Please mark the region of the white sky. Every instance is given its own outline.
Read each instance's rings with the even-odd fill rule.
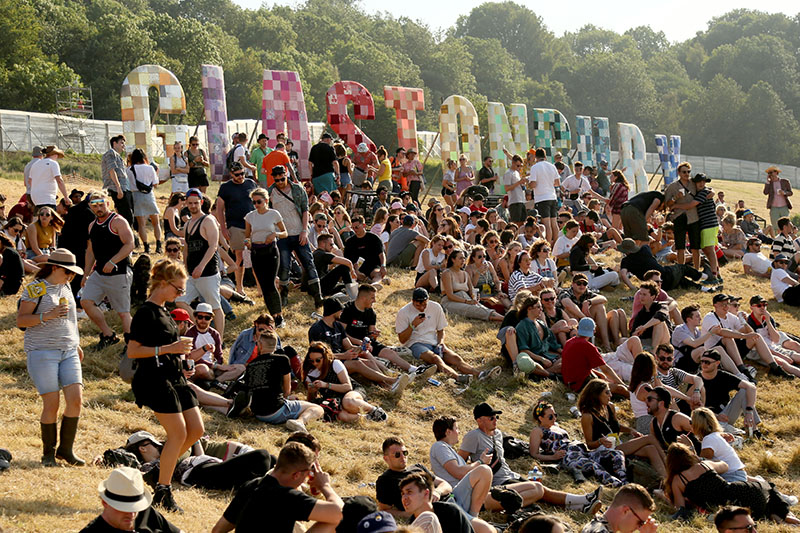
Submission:
[[[612,0],[602,3],[592,0],[567,0],[563,2],[535,2],[528,0],[515,0],[520,4],[525,5],[543,19],[546,26],[558,36],[567,31],[574,31],[587,24],[592,24],[622,33],[627,29],[647,24],[657,31],[664,31],[669,41],[682,41],[694,36],[696,32],[706,30],[709,19],[739,8],[757,9],[771,13],[782,12],[792,17],[800,11],[800,4],[795,0],[763,0],[759,2],[738,0],[668,0],[654,1]],[[425,0],[407,0],[395,1],[361,0],[361,7],[370,13],[386,11],[397,17],[403,16],[422,21],[433,30],[451,27],[459,15],[466,15],[475,7],[482,4],[484,0],[435,1]],[[296,6],[303,3],[297,0],[281,0],[276,2],[257,0],[233,0],[245,8],[257,8],[263,3],[270,6],[275,4]]]

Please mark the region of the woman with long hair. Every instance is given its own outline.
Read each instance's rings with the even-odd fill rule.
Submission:
[[[619,231],[623,230],[621,218],[621,213],[622,205],[628,200],[629,194],[630,186],[622,171],[616,169],[612,171],[612,184],[607,207],[611,214],[612,220],[612,226]]]
[[[536,424],[531,431],[529,436],[530,454],[535,460],[551,462],[556,461],[568,471],[582,475],[594,475],[602,484],[617,488],[626,484],[626,466],[624,454],[619,450],[600,447],[590,451],[581,442],[573,440],[565,429],[558,424],[556,412],[551,404],[541,400],[533,409],[533,419]],[[603,465],[611,465],[611,471],[607,470]]]
[[[338,187],[339,192],[344,203],[346,205],[349,192],[352,188],[351,169],[352,163],[347,153],[347,148],[343,142],[336,142],[333,146],[337,161],[339,165],[340,173],[340,177]]]
[[[193,348],[192,338],[179,336],[179,328],[164,305],[185,293],[187,274],[183,265],[168,259],[157,261],[151,271],[149,286],[150,295],[143,305],[138,309],[132,320],[127,348],[128,357],[135,360],[137,369],[132,382],[132,388],[137,405],[150,407],[166,432],[167,438],[162,451],[159,475],[152,504],[171,511],[181,510],[174,501],[171,489],[173,473],[179,456],[186,452],[204,433],[204,425],[195,394],[189,386],[183,372],[194,367],[185,357]]]
[[[42,399],[43,405],[40,420],[43,454],[40,462],[45,466],[56,466],[56,457],[72,465],[83,466],[85,462],[72,452],[82,405],[82,368],[83,352],[79,344],[80,339],[77,321],[77,308],[70,284],[75,275],[83,275],[83,270],[77,266],[75,255],[65,249],[54,249],[42,264],[33,281],[24,288],[18,308],[16,325],[24,330],[24,348],[27,358],[27,370]],[[65,404],[60,433],[60,444],[57,449],[57,421],[61,390],[64,395]]]
[[[455,176],[457,165],[456,161],[448,158],[446,162],[446,170],[442,178],[442,185],[441,194],[444,200],[451,209],[455,206],[457,198],[456,191],[456,180]]]
[[[204,150],[199,147],[199,140],[197,136],[191,136],[189,139],[189,145],[184,155],[189,166],[188,183],[188,188],[196,188],[205,194],[209,184],[205,168],[209,167],[209,161]]]
[[[473,169],[469,164],[469,160],[465,154],[461,154],[458,159],[459,166],[455,169],[456,194],[458,201],[463,204],[463,194],[465,190],[471,186],[474,178],[474,173]]]
[[[423,173],[424,169],[421,161],[417,159],[417,151],[413,148],[408,148],[406,152],[407,161],[403,164],[403,174],[406,178],[410,193],[414,203],[419,205],[419,193],[421,189],[423,181]]]
[[[744,506],[750,509],[752,518],[757,520],[770,518],[797,526],[800,522],[790,511],[790,506],[770,482],[762,480],[728,482],[720,475],[728,471],[728,466],[725,462],[702,459],[695,454],[693,449],[681,443],[672,443],[668,449],[666,457],[666,470],[665,493],[667,497],[679,510],[672,518],[688,518],[690,513],[687,509],[687,504],[707,510],[720,506],[731,505]]]
[[[178,238],[183,237],[184,233],[183,224],[180,214],[185,204],[185,196],[184,192],[177,191],[172,193],[162,216],[163,220],[165,240],[173,237]]]
[[[553,288],[545,288],[539,294],[543,308],[542,315],[548,327],[558,340],[562,348],[569,338],[574,337],[577,333],[577,329],[578,323],[577,319],[570,317],[564,312],[562,308],[556,305],[557,291]]]
[[[280,264],[280,253],[278,249],[278,240],[289,236],[279,211],[269,208],[269,194],[267,190],[259,187],[250,192],[250,197],[256,209],[245,215],[245,245],[250,249],[253,271],[259,283],[266,307],[275,320],[277,328],[283,327],[284,320],[282,314],[281,299],[275,284]]]
[[[441,204],[437,203],[431,209],[427,222],[428,229],[431,234],[437,233],[440,226],[445,217],[445,208]]]
[[[692,433],[700,442],[700,457],[705,459],[725,462],[728,466],[728,470],[720,475],[728,482],[741,481],[748,481],[748,476],[743,463],[735,450],[730,444],[728,439],[734,439],[730,434],[723,435],[723,430],[718,421],[715,414],[709,409],[704,406],[693,410],[691,414]]]
[[[354,234],[352,230],[352,223],[345,207],[341,205],[337,205],[334,209],[331,223],[334,229],[339,235],[343,243],[345,241]]]
[[[129,181],[132,191],[134,203],[134,215],[138,224],[138,232],[146,254],[150,252],[150,247],[147,241],[147,231],[146,222],[148,218],[152,225],[156,243],[155,254],[162,253],[161,234],[161,227],[159,223],[159,211],[156,201],[154,191],[159,182],[155,169],[148,162],[144,151],[137,148],[130,155],[130,166],[127,171]]]
[[[504,248],[501,246],[499,234],[494,230],[490,230],[483,236],[482,243],[486,250],[487,259],[486,260],[492,263],[497,271],[497,262],[504,252]]]
[[[511,299],[504,293],[500,290],[501,286],[501,282],[491,262],[486,259],[486,250],[482,245],[472,246],[469,257],[466,271],[469,276],[472,286],[478,289],[480,303],[502,314],[504,314],[512,304]]]
[[[379,236],[383,233],[385,224],[388,217],[389,213],[387,209],[382,207],[375,212],[372,225],[370,229],[370,232],[378,236]]]
[[[613,270],[603,269],[594,259],[591,254],[596,244],[596,237],[590,233],[583,233],[578,239],[570,251],[569,256],[570,269],[573,274],[581,272],[587,275],[590,290],[599,290],[607,286],[615,286],[620,284],[619,274]]]
[[[544,278],[548,278],[557,279],[557,269],[556,264],[550,255],[551,249],[549,242],[545,239],[541,238],[534,242],[530,249],[530,254],[532,258],[532,263],[531,268],[537,273]]]
[[[445,262],[446,256],[444,250],[446,243],[445,237],[440,235],[434,235],[430,242],[429,246],[421,252],[416,269],[416,274],[415,287],[421,287],[433,291],[439,291],[439,279],[441,271],[445,268]]]
[[[43,206],[37,210],[37,219],[27,227],[27,258],[37,263],[45,262],[50,252],[56,248],[58,236],[64,225],[64,220],[57,214],[55,210],[48,206]]]
[[[491,309],[479,303],[474,295],[470,277],[464,270],[465,262],[465,256],[463,251],[455,249],[447,257],[446,269],[442,274],[442,307],[450,313],[457,314],[469,318],[502,322],[503,316]]]
[[[538,296],[531,295],[520,306],[518,312],[521,319],[516,328],[516,347],[519,353],[516,359],[516,366],[523,370],[534,366],[534,374],[546,377],[552,377],[561,373],[561,362],[560,355],[562,349],[555,336],[542,319],[542,306]]]
[[[607,382],[597,379],[593,379],[584,387],[578,399],[578,405],[581,415],[580,423],[588,449],[593,450],[604,445],[607,449],[617,449],[623,452],[626,456],[633,455],[647,459],[656,471],[663,477],[666,473],[664,462],[664,452],[653,436],[643,436],[633,428],[620,424],[617,418],[615,406],[611,401],[611,391]],[[632,439],[623,442],[620,437],[623,433],[631,435]]]
[[[508,287],[511,274],[513,273],[517,255],[522,251],[522,245],[516,241],[510,241],[501,257],[497,260],[496,269],[500,278],[503,282],[501,289],[508,295]],[[509,295],[512,300],[515,299]]]
[[[184,193],[188,191],[189,187],[188,183],[189,165],[183,152],[182,144],[180,141],[176,141],[173,146],[173,154],[169,159],[169,175],[171,182],[171,189],[173,194],[179,192]]]
[[[463,236],[460,227],[459,223],[456,219],[451,216],[447,216],[441,220],[437,233],[455,238],[456,240],[461,241],[463,240]]]
[[[383,231],[380,235],[381,240],[386,248],[391,234],[391,233],[402,225],[398,215],[389,215],[386,219]]]
[[[534,294],[538,294],[544,287],[554,287],[554,280],[543,278],[530,268],[532,261],[529,252],[522,250],[514,259],[513,271],[509,278],[509,283],[508,294],[510,298],[514,297],[518,291],[524,288],[531,290]]]
[[[347,422],[355,422],[359,420],[362,412],[366,412],[365,419],[381,422],[386,421],[388,416],[380,406],[374,406],[367,402],[359,391],[354,390],[347,370],[341,361],[334,358],[331,349],[327,344],[320,342],[311,342],[302,366],[303,380],[307,390],[307,400],[322,406],[325,412],[324,420],[330,422],[336,420]]]
[[[570,253],[574,244],[578,241],[580,234],[580,228],[578,222],[570,218],[565,223],[559,232],[558,236],[553,247],[552,252],[558,268],[562,269],[570,266]]]

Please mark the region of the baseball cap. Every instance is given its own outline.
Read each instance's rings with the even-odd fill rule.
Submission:
[[[712,303],[714,304],[719,303],[725,301],[730,301],[730,299],[729,295],[720,293],[721,294],[716,294],[712,299]]]
[[[721,357],[719,353],[715,350],[708,350],[703,353],[701,357],[705,357],[716,361],[720,361]]]
[[[323,139],[332,139],[332,135],[329,133],[326,132],[322,134],[320,138]]]
[[[191,322],[191,318],[188,312],[184,309],[180,308],[176,308],[170,313],[174,321],[178,322],[183,321],[187,321]]]
[[[34,146],[32,150],[32,157],[39,157],[43,155],[43,148],[40,146]]]
[[[710,182],[713,181],[709,178],[703,173],[696,173],[691,179],[692,182],[696,183],[700,181]]]
[[[402,224],[405,226],[409,226],[414,224],[415,218],[414,216],[410,215],[405,215],[403,219]]]
[[[429,294],[426,289],[422,287],[417,287],[419,288],[415,288],[412,294],[412,301],[424,301],[429,299]]]
[[[594,320],[588,317],[583,317],[580,321],[578,325],[577,332],[579,336],[586,337],[593,337],[596,325]]]
[[[365,143],[363,142],[359,144],[358,143],[357,150],[360,153],[366,153],[368,150],[368,145]]]
[[[162,446],[162,443],[157,439],[150,433],[146,431],[142,430],[143,431],[138,431],[129,436],[126,442],[126,447],[146,441],[150,441],[157,446]]]
[[[392,515],[385,511],[378,511],[367,515],[359,521],[357,528],[357,533],[386,533],[395,532],[397,528],[396,522]]]
[[[471,213],[471,211],[468,206],[467,208],[466,206],[459,209],[460,214],[461,213],[465,213],[463,214],[470,215]]]
[[[476,405],[473,409],[473,415],[475,419],[477,419],[483,416],[490,416],[503,413],[502,411],[493,409],[487,402],[483,402]]]
[[[779,254],[773,259],[773,263],[781,261],[785,262],[789,262],[789,259],[787,255],[783,254]]]
[[[743,299],[744,298],[733,295],[729,294],[728,296],[728,300],[733,302],[735,301],[739,301]]]
[[[402,202],[396,201],[390,205],[391,210],[400,209],[402,210],[403,208]]]
[[[213,310],[210,304],[209,304],[205,302],[200,302],[202,303],[198,303],[194,311],[195,315],[199,313],[213,314]]]
[[[199,189],[195,188],[190,188],[185,194],[185,196],[188,200],[188,198],[193,196],[201,199],[202,201],[203,195],[203,194]]]
[[[768,301],[760,295],[755,295],[750,298],[749,303],[751,306],[755,304],[764,303]]]

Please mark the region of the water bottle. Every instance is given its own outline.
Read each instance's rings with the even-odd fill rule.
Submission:
[[[570,402],[573,403],[577,400],[577,396],[573,393],[570,392],[565,395],[566,399]]]
[[[322,320],[323,318],[323,316],[319,313],[315,311],[311,313],[311,317],[317,320]]]
[[[540,396],[541,399],[549,398],[553,395],[552,391],[544,391]]]
[[[438,387],[442,385],[441,381],[439,381],[431,377],[426,381],[432,385],[436,386]]]
[[[578,408],[577,406],[572,406],[569,411],[572,416],[572,417],[577,419],[581,417],[581,413]]]
[[[534,468],[528,471],[527,479],[530,481],[541,481],[542,477],[543,477],[542,472],[537,465]]]
[[[429,406],[421,409],[423,413],[428,414],[433,413],[435,410],[435,406]]]

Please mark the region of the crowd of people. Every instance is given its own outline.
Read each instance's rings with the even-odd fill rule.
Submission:
[[[773,380],[800,377],[800,338],[780,329],[761,293],[742,296],[726,292],[720,266],[737,261],[756,284],[768,277],[774,301],[800,306],[800,242],[790,216],[792,189],[777,167],[769,167],[764,190],[772,223],[762,228],[742,200],[730,208],[708,178],[681,162],[677,179],[662,190],[633,193],[623,173],[602,160],[596,169],[534,147],[523,155],[506,152],[508,170],[499,177],[489,156],[475,170],[466,156],[447,161],[440,199],[422,197],[425,167],[413,149],[389,152],[362,144],[352,152],[326,132],[310,151],[310,181],[302,181],[290,140],[282,133],[272,149],[263,133],[249,151],[247,134],[236,134],[216,198],[210,197],[206,155],[193,136],[186,150],[177,142],[169,161],[170,196],[163,212],[156,203],[157,169],[138,148],[124,162],[125,137],[115,136],[102,160],[103,187],[68,194],[57,162],[65,154],[55,146],[35,149],[25,172],[26,193],[8,215],[0,239],[0,292],[19,298],[17,324],[23,331],[28,372],[41,398],[42,465],[85,465],[74,451],[83,401],[82,350],[124,345],[119,374],[130,383],[137,406],[151,409],[167,436],[163,441],[142,430],[92,462],[116,468],[99,488],[104,513],[84,530],[177,530],[156,510],[181,511],[172,491],[173,483],[235,493],[213,532],[256,530],[268,515],[275,531],[291,531],[296,522],[314,522],[308,531],[425,532],[564,531],[561,521],[537,512],[538,502],[587,514],[585,533],[656,531],[654,496],[674,507],[674,520],[721,506],[716,523],[720,531],[747,529],[754,518],[800,524],[789,509],[798,501],[761,477],[750,476],[736,451],[748,440],[770,441],[757,410],[758,389]],[[410,463],[402,435],[388,435],[380,450],[388,469],[375,481],[375,498],[339,497],[318,461],[323,423],[384,422],[394,415],[381,407],[379,390],[398,399],[411,382],[433,387],[451,380],[456,395],[477,382],[489,384],[503,373],[503,365],[476,366],[445,340],[453,318],[495,323],[503,363],[516,379],[563,381],[580,431],[573,435],[560,425],[551,399],[532,401],[533,426],[527,444],[497,429],[501,411],[482,401],[472,408],[475,427],[461,437],[457,415],[433,419],[429,464]],[[276,456],[237,442],[210,443],[204,439],[204,410],[286,427],[292,433]],[[517,474],[506,460],[522,456],[582,482],[593,477],[599,488],[583,495],[555,490],[536,472]],[[279,336],[290,320],[284,313],[305,292],[315,308],[306,346],[292,346]],[[388,268],[415,271],[414,290],[394,293],[402,305],[377,304],[377,292],[394,290]],[[250,328],[233,332],[234,304],[255,306],[244,286],[253,287],[265,303]],[[712,309],[678,305],[676,290],[712,293]],[[77,322],[86,317],[96,326],[100,341],[89,348],[81,341]],[[612,307],[606,295],[622,284],[633,291],[630,308]],[[598,515],[602,485],[617,490],[609,509]],[[378,313],[394,315],[394,333],[378,329]],[[482,510],[505,515],[508,524],[481,519]],[[623,420],[615,404],[629,403],[634,418]],[[118,332],[105,319],[111,310],[119,316]],[[764,365],[770,378],[760,377],[752,363]],[[156,247],[149,247],[147,223],[151,223]],[[65,405],[59,429],[58,416],[62,392]]]

